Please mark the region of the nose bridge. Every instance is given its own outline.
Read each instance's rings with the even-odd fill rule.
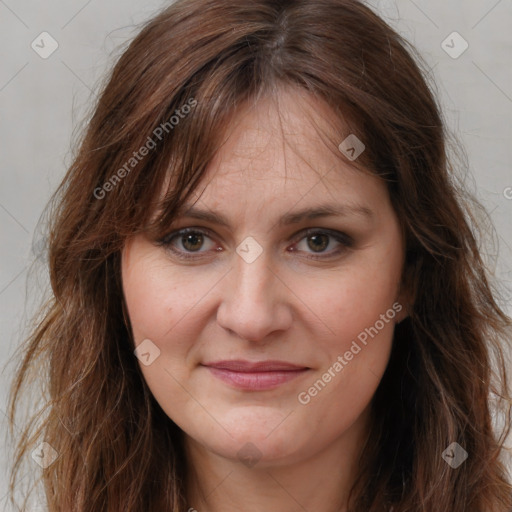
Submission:
[[[273,286],[272,282],[275,278],[268,267],[268,259],[263,253],[254,261],[249,263],[239,256],[234,265],[233,279],[234,291],[240,304],[245,302],[252,307],[255,303],[265,302],[269,302],[264,299],[270,299],[270,290]]]
[[[266,335],[273,331],[286,328],[289,321],[289,315],[284,310],[285,306],[282,302],[283,298],[280,293],[278,281],[269,267],[269,260],[264,252],[250,263],[240,256],[235,258],[228,280],[223,287],[222,300],[217,315],[217,319],[220,325],[243,338],[255,341],[264,339]]]

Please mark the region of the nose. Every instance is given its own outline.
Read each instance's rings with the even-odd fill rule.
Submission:
[[[246,340],[256,342],[266,342],[270,335],[279,331],[286,331],[292,324],[292,314],[289,302],[289,296],[292,292],[285,286],[277,273],[269,267],[269,263],[264,251],[253,263],[247,263],[243,258],[236,256],[232,270],[228,274],[222,284],[222,300],[217,311],[217,321],[220,326]]]

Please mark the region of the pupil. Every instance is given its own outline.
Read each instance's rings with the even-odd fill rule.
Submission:
[[[192,250],[192,251],[200,248],[202,240],[202,235],[198,234],[189,234],[184,236],[184,245],[187,249],[188,250]],[[196,246],[199,245],[199,247],[186,247],[189,243],[190,241],[192,246]]]
[[[309,246],[314,250],[318,249],[323,250],[327,247],[328,243],[328,240],[326,243],[327,235],[314,235],[309,237],[308,237],[311,242],[311,240],[316,241],[320,241],[320,245],[316,242],[315,241],[313,246]],[[323,238],[325,243],[322,244],[320,239]]]

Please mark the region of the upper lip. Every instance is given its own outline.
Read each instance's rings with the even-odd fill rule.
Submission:
[[[256,362],[252,362],[243,360],[221,360],[223,361],[218,361],[203,363],[203,366],[205,366],[239,372],[260,372],[283,371],[303,370],[309,368],[304,366],[294,364],[289,362],[273,360],[269,360]]]

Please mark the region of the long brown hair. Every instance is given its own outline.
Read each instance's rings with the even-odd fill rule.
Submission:
[[[130,325],[124,310],[119,255],[127,238],[143,230],[162,236],[179,209],[195,190],[217,150],[231,118],[244,103],[285,86],[299,87],[324,102],[367,146],[356,164],[386,180],[392,202],[407,239],[404,282],[412,295],[408,318],[396,327],[390,362],[372,402],[373,423],[360,460],[360,473],[350,495],[350,511],[379,512],[392,504],[394,512],[509,512],[512,508],[512,491],[503,460],[503,443],[510,429],[510,403],[503,346],[510,338],[510,321],[497,304],[481,255],[468,201],[455,179],[447,155],[447,136],[437,103],[412,48],[369,8],[355,0],[179,0],[147,23],[118,61],[102,91],[74,161],[52,200],[49,231],[49,268],[52,291],[25,346],[11,393],[9,413],[13,436],[23,389],[41,377],[46,404],[26,425],[16,447],[10,490],[14,496],[24,458],[44,439],[59,457],[41,473],[49,512],[185,511],[186,466],[180,431],[157,404],[143,378],[136,358]],[[464,463],[454,470],[441,455],[455,441],[469,454]],[[493,427],[492,402],[501,413],[501,428]],[[157,205],[161,214],[150,218]],[[339,143],[348,133],[339,133]]]

